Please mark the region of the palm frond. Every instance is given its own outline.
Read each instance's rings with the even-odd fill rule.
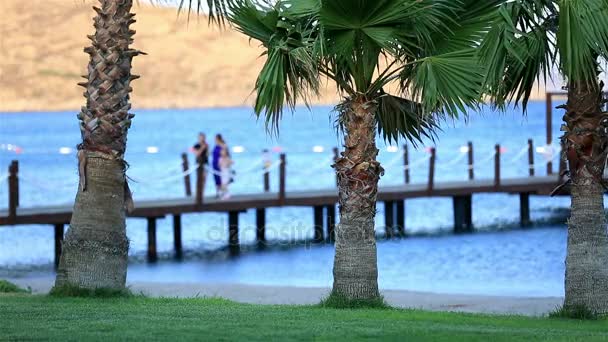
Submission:
[[[198,15],[208,12],[210,22],[214,22],[218,24],[223,25],[229,13],[229,8],[234,2],[234,0],[180,0],[178,9],[178,13],[180,13],[187,8],[187,15],[189,19],[193,11]]]
[[[423,58],[417,61],[403,71],[401,75],[401,86],[404,92],[410,92],[415,99],[419,99],[425,112],[440,112],[456,119],[460,114],[467,115],[467,108],[477,107],[481,98],[481,88],[483,80],[483,70],[476,57],[475,49],[467,49]]]
[[[257,116],[264,116],[268,129],[276,132],[285,106],[294,108],[299,99],[308,104],[309,93],[318,94],[320,81],[319,72],[317,68],[317,62],[312,52],[311,28],[304,22],[295,21],[281,15],[279,5],[272,7],[261,7],[249,0],[237,0],[230,8],[229,19],[236,29],[252,38],[260,41],[266,48],[267,59],[256,81],[255,90],[257,94],[254,110]]]
[[[596,80],[598,71],[597,56],[608,57],[608,0],[559,0],[559,27],[557,35],[557,43],[560,53],[560,66],[563,74],[571,81],[581,81]]]
[[[378,108],[376,112],[376,120],[379,133],[385,141],[392,142],[397,142],[402,138],[410,142],[415,146],[425,138],[432,140],[435,138],[435,132],[439,127],[435,117],[431,114],[425,114],[421,104],[404,98],[384,93],[377,98]]]
[[[504,4],[501,8],[499,14],[485,38],[479,50],[480,59],[486,70],[484,82],[485,92],[489,95],[496,106],[503,109],[508,102],[521,103],[525,113],[530,95],[536,81],[543,79],[546,82],[556,58],[557,48],[555,39],[557,8],[551,0],[526,0]]]

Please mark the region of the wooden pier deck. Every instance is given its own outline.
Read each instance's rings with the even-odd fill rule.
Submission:
[[[300,191],[286,194],[283,204],[277,193],[268,192],[264,193],[235,195],[225,201],[206,196],[202,204],[197,204],[193,197],[159,200],[144,200],[135,202],[135,210],[127,216],[140,218],[157,217],[191,213],[245,211],[252,209],[258,209],[287,206],[298,207],[308,207],[332,205],[337,204],[337,189],[328,189],[312,191]],[[404,200],[413,198],[434,197],[446,197],[465,196],[482,193],[495,193],[547,195],[556,187],[558,180],[557,174],[552,176],[530,177],[510,179],[503,179],[499,185],[495,185],[493,180],[481,180],[444,182],[436,184],[430,191],[426,184],[412,184],[397,186],[380,187],[378,195],[378,202]],[[72,212],[72,204],[57,206],[44,206],[25,208],[17,208],[16,220],[10,221],[7,208],[0,209],[0,225],[16,225],[69,223]]]

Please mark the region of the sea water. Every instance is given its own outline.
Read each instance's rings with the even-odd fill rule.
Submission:
[[[568,198],[532,197],[530,203],[534,228],[519,228],[519,202],[517,196],[502,194],[480,194],[473,197],[473,220],[477,234],[455,236],[447,233],[452,229],[452,203],[450,197],[406,200],[406,228],[411,238],[378,242],[380,285],[384,288],[475,293],[529,295],[559,295],[563,293],[563,282]],[[184,197],[180,153],[187,152],[192,166],[194,159],[189,151],[200,131],[206,133],[212,146],[214,134],[221,133],[232,150],[236,173],[231,189],[232,194],[261,192],[263,188],[261,166],[264,149],[269,149],[271,160],[276,161],[280,152],[287,154],[287,191],[335,188],[335,176],[331,169],[332,147],[339,147],[342,138],[336,128],[332,107],[312,107],[285,114],[278,132],[269,134],[263,119],[257,120],[250,108],[138,110],[129,133],[127,159],[129,166],[128,173],[135,200]],[[332,245],[309,246],[295,243],[313,237],[312,208],[272,208],[267,211],[267,235],[272,245],[264,252],[249,251],[237,258],[223,258],[221,250],[227,243],[227,215],[222,213],[189,214],[183,216],[183,240],[187,258],[180,263],[170,261],[173,244],[171,217],[158,221],[158,249],[162,258],[157,266],[143,263],[147,242],[145,219],[128,219],[127,226],[132,262],[129,273],[130,280],[235,282],[261,284],[331,286]],[[526,116],[517,107],[501,113],[485,108],[464,118],[444,122],[434,141],[428,139],[414,147],[409,145],[412,183],[425,183],[428,176],[429,146],[437,147],[436,182],[468,179],[465,143],[470,140],[474,145],[475,177],[479,179],[494,177],[494,144],[501,144],[502,178],[523,177],[528,175],[527,139],[534,140],[536,175],[546,175],[546,162],[552,159],[557,170],[557,146],[545,146],[545,103],[531,102]],[[79,125],[74,112],[0,113],[0,208],[6,208],[8,201],[6,171],[11,160],[18,160],[20,167],[20,206],[25,207],[73,203],[78,180],[75,147],[80,140]],[[0,276],[29,276],[35,273],[52,273],[53,231],[49,226],[30,226],[0,227]],[[402,142],[392,143],[378,139],[379,159],[386,169],[379,186],[404,184]],[[240,215],[240,241],[251,245],[255,239],[255,213],[251,211]],[[375,225],[379,236],[384,230],[383,205],[379,202]],[[553,135],[558,137],[561,113],[556,111],[553,116]],[[277,169],[271,171],[271,188],[276,191],[278,184]],[[209,183],[205,193],[215,192]]]

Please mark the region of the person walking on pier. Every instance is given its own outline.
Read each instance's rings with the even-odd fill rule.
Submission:
[[[230,199],[229,188],[228,190],[229,185],[233,180],[233,173],[231,168],[233,163],[228,150],[229,149],[225,148],[221,150],[220,162],[219,160],[221,183],[221,199]]]
[[[206,137],[205,133],[200,132],[198,137],[198,141],[192,148],[196,158],[197,165],[200,165],[204,167],[208,165],[209,157],[209,146],[206,141]]]
[[[222,153],[222,150],[226,150],[228,153],[228,147],[221,134],[217,134],[215,137],[215,146],[213,152],[213,156],[212,165],[214,180],[216,187],[216,197],[220,198],[222,194],[222,183],[221,174],[220,161]]]

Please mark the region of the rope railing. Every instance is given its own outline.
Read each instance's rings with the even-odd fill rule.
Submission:
[[[414,161],[409,163],[410,164],[400,166],[400,169],[403,170],[410,170],[415,167],[417,167],[421,165],[423,165],[429,161],[429,157],[427,157],[425,156]]]
[[[494,151],[488,155],[481,160],[476,163],[471,164],[468,165],[468,169],[474,169],[475,165],[476,164],[485,164],[491,161],[495,158],[496,154],[496,151]]]
[[[76,179],[72,182],[61,183],[45,180],[27,175],[19,174],[19,180],[27,184],[29,184],[37,188],[49,191],[64,190],[71,189],[75,189],[79,181]]]
[[[521,148],[521,149],[517,154],[507,161],[508,164],[512,164],[520,160],[523,156],[527,154],[529,150],[529,146],[526,144],[525,146]]]
[[[535,170],[539,170],[549,163],[560,164],[560,155],[559,146],[552,144],[535,147],[530,139],[527,145],[510,153],[496,145],[494,150],[488,154],[482,154],[479,158],[473,159],[473,147],[471,143],[467,146],[462,146],[456,151],[447,151],[444,158],[437,158],[438,153],[432,152],[430,157],[428,153],[418,154],[419,158],[409,162],[406,153],[406,148],[389,151],[395,154],[382,165],[387,172],[398,172],[406,171],[405,178],[408,183],[408,170],[414,169],[419,170],[430,163],[431,174],[436,170],[444,171],[467,166],[470,171],[478,167],[484,170],[494,165],[495,173],[494,178],[499,180],[501,160],[497,158],[497,154],[508,156],[503,163],[509,173],[524,171],[532,177]],[[201,166],[196,163],[188,167],[187,158],[182,165],[182,170],[166,168],[163,176],[149,176],[135,177],[128,174],[127,179],[137,185],[152,187],[162,186],[183,180],[186,186],[186,195],[190,197],[191,193],[190,179],[192,174],[196,176]],[[243,183],[251,183],[274,170],[280,169],[279,177],[283,183],[286,173],[285,167],[281,158],[270,163],[269,155],[255,159],[251,159],[241,170],[235,169],[235,176],[243,179]],[[16,172],[7,174],[0,174],[0,187],[5,183],[9,183],[14,175],[17,179],[27,184],[46,191],[54,191],[66,189],[76,190],[78,182],[77,178],[72,179],[49,179],[28,174],[18,174],[18,168]],[[329,165],[333,162],[335,154],[321,156],[316,162],[308,163],[307,167],[292,167],[291,172],[295,177],[306,178],[319,173],[321,169],[330,171]],[[222,176],[222,172],[214,170],[205,164],[204,169],[206,175]],[[17,181],[16,185],[9,185],[9,192],[19,187]],[[267,186],[269,177],[264,176],[265,190]],[[526,154],[528,153],[527,162],[522,162]],[[468,179],[474,179],[471,171]],[[535,161],[534,154],[541,156]]]
[[[455,157],[443,164],[436,164],[436,168],[441,170],[445,170],[448,169],[457,164],[467,156],[465,153],[460,153],[459,155]],[[438,159],[439,161],[441,160],[439,159]]]
[[[316,164],[317,165],[303,170],[300,172],[295,172],[300,176],[309,176],[314,174],[322,170],[327,169],[329,170],[329,167],[333,162],[334,155],[329,155],[322,161]]]
[[[186,176],[188,176],[196,172],[200,164],[195,164],[185,171],[182,171],[177,174],[172,175],[165,177],[148,180],[140,179],[128,175],[128,179],[136,183],[148,185],[164,185],[168,183],[174,182],[174,181],[183,179]]]

